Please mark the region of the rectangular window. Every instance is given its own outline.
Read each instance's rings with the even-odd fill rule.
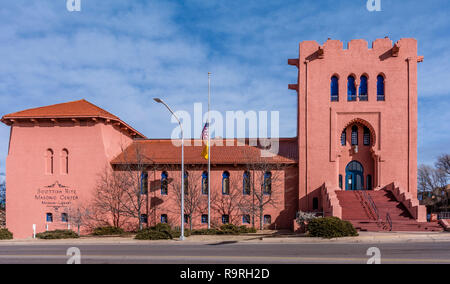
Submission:
[[[168,223],[168,219],[166,214],[162,214],[161,217],[161,223],[163,224],[167,224]]]
[[[68,221],[68,214],[66,213],[62,213],[61,216],[61,221],[67,223]]]
[[[225,224],[229,224],[229,215],[222,215],[222,223]]]
[[[204,224],[208,224],[208,215],[207,214],[203,214],[201,217],[201,223]]]
[[[341,144],[342,146],[346,146],[346,131],[344,130],[341,135]]]
[[[189,215],[188,214],[184,214],[184,221],[187,225],[189,222]]]
[[[250,224],[251,219],[250,221],[250,215],[243,215],[243,222],[242,220],[243,224]]]
[[[47,213],[46,216],[46,222],[53,222],[53,217],[52,213]]]
[[[271,219],[271,215],[265,215],[264,218],[264,224],[265,224],[267,225],[272,223]]]
[[[141,223],[147,224],[148,222],[148,218],[147,214],[141,214],[141,218],[139,219],[141,219]]]

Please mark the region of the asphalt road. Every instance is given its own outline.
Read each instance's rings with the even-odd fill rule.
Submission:
[[[44,263],[65,264],[69,258],[66,251],[71,247],[77,247],[81,253],[80,260],[82,264],[131,264],[135,263],[156,264],[166,264],[170,263],[183,264],[294,264],[313,263],[348,264],[352,263],[361,264],[367,263],[368,259],[367,252],[370,247],[377,247],[381,253],[381,263],[407,263],[421,263],[428,264],[439,263],[450,264],[450,242],[435,242],[419,243],[413,242],[411,243],[373,244],[344,243],[290,244],[286,243],[282,244],[265,243],[261,244],[237,243],[196,244],[186,243],[163,244],[159,243],[151,244],[93,244],[89,245],[85,244],[56,244],[52,245],[46,244],[28,244],[0,245],[0,264],[40,264]]]

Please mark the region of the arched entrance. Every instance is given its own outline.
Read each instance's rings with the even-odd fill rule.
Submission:
[[[352,161],[347,165],[346,170],[346,179],[345,183],[346,183],[345,189],[348,190],[364,190],[364,169],[362,165],[362,164],[357,161]]]

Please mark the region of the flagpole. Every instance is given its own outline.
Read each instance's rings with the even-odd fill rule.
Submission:
[[[212,73],[208,72],[208,229],[212,228],[211,227],[211,193],[210,188],[211,182],[210,184],[211,176],[210,172],[211,168],[211,150],[210,152],[211,147],[210,138],[211,140],[210,129],[210,99],[211,87],[210,89],[211,83],[211,79],[210,81],[211,74]]]

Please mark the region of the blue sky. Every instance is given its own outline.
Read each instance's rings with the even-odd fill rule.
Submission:
[[[151,101],[152,97],[162,97],[177,110],[192,111],[194,102],[207,102],[207,71],[213,72],[213,108],[222,112],[229,110],[279,110],[281,123],[280,135],[285,137],[296,136],[296,94],[286,88],[288,84],[296,82],[296,69],[287,65],[287,59],[298,56],[298,42],[305,40],[315,40],[322,44],[328,37],[346,42],[352,39],[366,39],[370,44],[374,39],[388,36],[395,41],[404,37],[413,37],[419,40],[419,52],[426,59],[419,67],[419,163],[432,163],[438,154],[450,152],[450,48],[450,21],[448,17],[450,2],[445,0],[381,0],[383,12],[367,12],[365,0],[320,0],[314,1],[292,0],[275,0],[271,1],[251,0],[128,1],[118,0],[81,0],[82,11],[70,13],[66,9],[66,0],[18,0],[10,1],[2,0],[0,6],[0,115],[28,108],[84,98],[117,115],[152,139],[170,137],[173,127],[165,110]],[[0,172],[4,171],[10,128],[0,125]]]

